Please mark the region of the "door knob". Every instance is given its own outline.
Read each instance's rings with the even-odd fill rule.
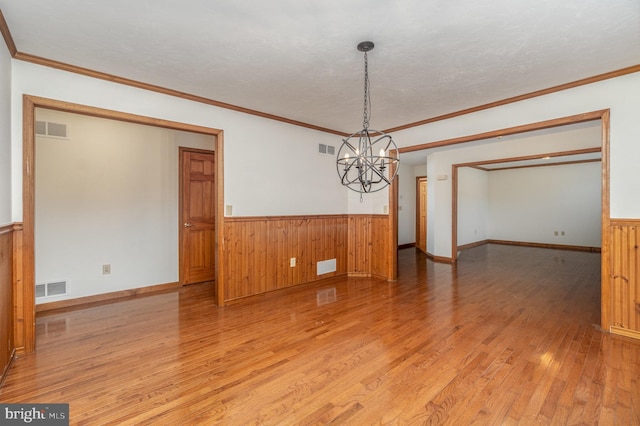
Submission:
[[[185,222],[184,225],[185,228],[192,227],[193,225],[191,223]]]

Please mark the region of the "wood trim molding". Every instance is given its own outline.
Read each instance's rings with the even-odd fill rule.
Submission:
[[[458,250],[457,242],[458,238],[458,174],[459,166],[455,165],[452,165],[451,174],[452,178],[451,179],[452,190],[451,195],[452,210],[451,217],[451,258],[453,263],[457,262]]]
[[[90,77],[167,95],[238,112],[302,127],[342,136],[348,136],[348,134],[343,132],[310,124],[276,115],[231,104],[180,91],[138,81],[69,64],[41,57],[20,52],[13,54],[14,59],[19,60]]]
[[[35,245],[35,179],[34,175],[35,155],[35,108],[44,108],[109,119],[216,136],[214,150],[219,156],[216,161],[218,208],[220,208],[224,195],[223,177],[224,173],[223,142],[223,132],[217,129],[143,116],[56,100],[32,96],[25,94],[23,98],[23,222],[21,260],[20,265],[23,279],[21,284],[24,290],[22,302],[17,304],[16,308],[23,318],[24,353],[32,353],[35,349],[35,261],[34,257]],[[216,254],[219,263],[223,264],[223,243],[224,215],[216,214],[216,232],[218,244],[216,248]],[[224,268],[220,267],[216,271],[215,287],[220,287],[224,281]],[[222,289],[217,295],[219,301],[223,293]]]
[[[319,219],[324,218],[329,218],[333,217],[338,218],[342,217],[345,218],[351,216],[360,216],[373,217],[377,215],[360,215],[338,214],[327,214],[325,215],[290,215],[268,216],[226,216],[226,222],[244,222],[267,221],[294,220]],[[386,215],[378,215],[376,216],[386,217]]]
[[[399,148],[399,153],[418,151],[433,148],[453,145],[480,140],[485,139],[489,139],[498,137],[523,133],[536,130],[540,130],[557,127],[565,125],[597,120],[601,119],[607,110],[600,110],[537,122],[520,125],[486,132],[437,141]]]
[[[458,246],[458,250],[461,251],[479,246],[488,244],[491,240],[480,240],[482,241],[478,241]]]
[[[470,166],[487,172],[507,170],[519,169],[541,167],[549,167],[567,165],[580,164],[596,162],[600,162],[602,159],[591,159],[587,160],[583,160],[569,161],[558,162],[547,164],[536,164],[519,166],[515,166],[494,168],[488,168],[480,166]]]
[[[513,103],[562,91],[569,89],[602,81],[638,72],[640,71],[640,64],[638,64],[609,72],[563,84],[532,92],[481,105],[434,117],[383,130],[387,134],[402,130],[452,118]]]
[[[400,250],[411,248],[415,248],[416,244],[414,243],[406,243],[408,244],[404,244],[398,245],[397,249]]]
[[[0,11],[0,32],[4,39],[6,45],[11,57],[15,57],[17,53],[17,49],[7,23],[1,10]]]
[[[475,167],[490,164],[497,164],[505,162],[511,162],[532,160],[539,159],[543,157],[557,157],[595,153],[602,152],[602,147],[594,147],[592,148],[588,148],[566,151],[562,151],[529,155],[524,156],[510,157],[464,163],[454,164],[458,167]],[[482,169],[488,171],[498,170],[499,169]],[[599,159],[597,160],[583,160],[586,161],[602,161]],[[555,165],[553,164],[543,164],[546,166]],[[525,167],[534,167],[532,166],[522,166]],[[515,169],[519,167],[511,167]]]
[[[436,256],[432,254],[427,252],[426,254],[427,258],[435,262],[440,263],[454,264],[455,262],[452,258],[441,256]]]
[[[16,357],[17,353],[15,348],[14,348],[11,353],[9,360],[9,361],[4,367],[2,372],[0,376],[0,389],[1,389],[3,385],[7,375]]]
[[[390,186],[395,189],[388,191],[389,200],[388,231],[387,247],[386,251],[388,257],[385,278],[389,281],[396,281],[398,277],[398,256],[397,252],[398,242],[398,224],[399,216],[398,212],[399,200],[399,181],[400,177],[396,176]],[[397,163],[392,163],[390,171],[391,175],[396,174]],[[397,151],[394,151],[392,156],[398,158]]]
[[[610,227],[611,216],[610,215],[610,112],[608,109],[603,111],[601,119],[602,160],[601,163],[602,172],[601,189],[601,203],[602,207],[601,218],[601,312],[601,323],[600,325],[603,330],[608,330],[611,325],[612,320],[611,297],[612,288],[611,269],[611,250]]]
[[[640,332],[611,325],[609,329],[612,334],[614,334],[618,335],[635,339],[640,339]]]
[[[585,252],[600,253],[602,248],[598,247],[582,246],[570,245],[556,244],[546,243],[526,242],[518,241],[500,240],[488,239],[485,243],[494,244],[507,245],[528,247],[541,248],[561,250],[580,251]]]
[[[631,219],[615,218],[611,218],[610,221],[610,226],[640,226],[640,219]]]
[[[216,257],[214,262],[216,273],[216,282],[214,286],[215,292],[215,296],[217,306],[224,306],[225,296],[225,288],[224,283],[227,272],[226,269],[224,239],[224,232],[226,219],[224,215],[224,131],[220,130],[216,137],[215,156],[215,165],[216,169],[215,182],[216,205],[215,218],[216,228],[215,237],[216,245],[215,249]]]
[[[25,354],[25,334],[26,336],[25,326],[24,305],[23,301],[25,296],[24,285],[24,262],[23,257],[24,253],[23,248],[23,223],[15,223],[13,235],[13,262],[12,266],[13,282],[13,330],[14,346],[17,355]]]
[[[77,309],[100,304],[104,304],[142,296],[147,296],[174,291],[180,288],[180,284],[176,282],[155,285],[138,288],[122,290],[114,292],[100,294],[58,301],[44,303],[36,305],[36,313],[49,313],[56,311],[66,310],[72,308]]]
[[[23,96],[30,101],[36,108],[42,108],[55,110],[89,116],[126,122],[189,132],[217,136],[222,130],[207,127],[146,116],[85,105],[54,99],[39,97],[27,94]]]
[[[311,129],[347,137],[348,133],[318,126],[255,110],[171,89],[97,71],[25,53],[18,51],[5,18],[0,9],[0,29],[11,57],[15,59],[112,82],[164,94],[235,111]],[[640,71],[640,64],[635,65],[562,84],[516,96],[504,99],[409,123],[384,130],[386,134],[456,117],[541,96],[630,74]]]

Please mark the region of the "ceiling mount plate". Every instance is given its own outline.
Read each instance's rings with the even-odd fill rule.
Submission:
[[[357,46],[357,49],[362,52],[367,52],[373,50],[374,46],[374,43],[370,41],[362,41],[364,42],[360,42]]]

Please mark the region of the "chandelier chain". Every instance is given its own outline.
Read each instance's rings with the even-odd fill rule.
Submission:
[[[363,120],[363,128],[368,130],[369,124],[369,89],[368,66],[368,60],[367,53],[365,50],[364,55],[364,97]]]

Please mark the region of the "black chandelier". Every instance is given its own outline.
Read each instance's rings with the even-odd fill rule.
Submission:
[[[357,49],[364,53],[364,98],[363,129],[345,138],[337,154],[337,170],[342,184],[352,190],[361,194],[380,191],[390,184],[397,174],[399,160],[397,147],[391,136],[381,131],[369,129],[369,124],[371,105],[369,89],[368,66],[367,52],[371,51],[374,47],[374,43],[370,41],[365,41],[358,44]]]

